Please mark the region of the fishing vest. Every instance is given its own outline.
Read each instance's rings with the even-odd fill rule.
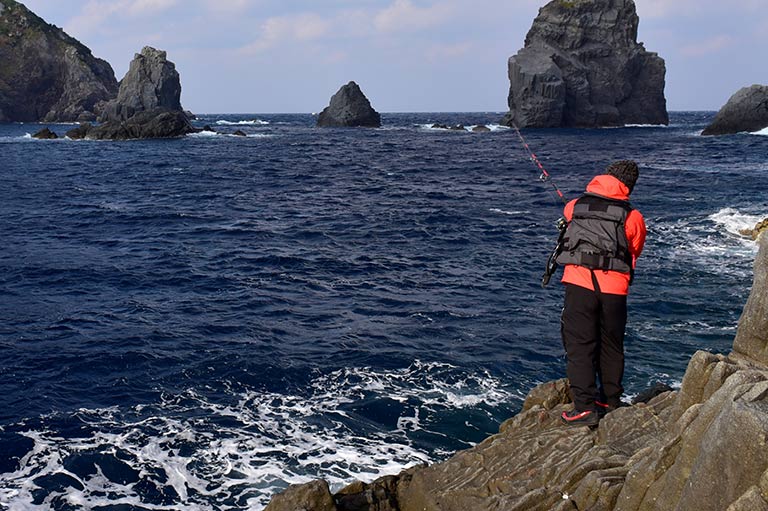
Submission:
[[[578,265],[591,269],[609,270],[624,273],[631,273],[632,259],[625,230],[625,221],[632,208],[629,202],[608,198],[594,194],[587,193],[575,202],[572,218],[566,229],[562,251],[557,257],[557,263]]]

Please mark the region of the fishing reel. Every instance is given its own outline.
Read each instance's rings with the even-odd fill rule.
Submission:
[[[559,229],[559,234],[556,246],[548,258],[544,274],[542,277],[541,281],[542,289],[548,285],[551,278],[557,270],[558,267],[557,258],[562,251],[565,238],[565,235],[568,223],[564,217],[560,217],[556,223],[556,227]]]

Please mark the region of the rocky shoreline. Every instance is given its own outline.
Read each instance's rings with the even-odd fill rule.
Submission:
[[[545,383],[531,390],[520,413],[501,425],[499,433],[443,462],[428,466],[416,466],[396,475],[382,477],[370,483],[355,482],[333,495],[324,480],[290,487],[271,501],[266,511],[504,511],[649,510],[750,511],[768,510],[768,236],[759,236],[760,250],[755,262],[753,289],[740,319],[732,353],[723,355],[700,351],[691,358],[679,391],[659,389],[645,397],[649,400],[618,409],[606,415],[594,431],[586,427],[569,428],[560,423],[559,414],[570,407],[566,380]]]

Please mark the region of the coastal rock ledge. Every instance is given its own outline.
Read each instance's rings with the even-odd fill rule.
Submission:
[[[558,415],[569,407],[566,381],[545,383],[531,391],[520,414],[502,424],[499,433],[441,463],[411,468],[396,476],[386,476],[368,484],[356,482],[332,496],[324,480],[293,486],[273,498],[266,511],[574,511],[578,510],[659,511],[764,511],[768,510],[768,236],[762,236],[756,262],[753,288],[740,320],[732,353],[726,356],[700,351],[692,357],[679,390],[663,392],[644,403],[617,409],[605,416],[597,429],[564,427]]]
[[[703,131],[701,135],[718,135],[733,134],[741,132],[756,132],[768,128],[768,86],[755,84],[750,87],[745,87],[736,92],[719,111],[711,124]]]
[[[642,43],[637,43],[638,17],[633,0],[554,0],[542,7],[526,37],[524,47],[507,61],[510,86],[508,98],[509,112],[502,121],[506,125],[524,127],[582,127],[619,126],[629,124],[669,124],[664,93],[666,68],[664,60],[655,53],[646,51]]]

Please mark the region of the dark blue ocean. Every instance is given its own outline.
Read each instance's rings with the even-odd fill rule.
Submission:
[[[435,114],[383,114],[383,129],[315,129],[312,115],[209,115],[197,120],[222,132],[174,140],[111,142],[30,139],[42,125],[0,124],[0,510],[258,510],[285,485],[323,476],[336,488],[355,479],[370,480],[417,463],[440,460],[483,439],[518,410],[531,386],[565,375],[559,325],[563,288],[556,280],[545,290],[539,283],[547,256],[554,245],[561,204],[527,158],[513,131],[497,126],[501,113]],[[747,134],[714,138],[698,136],[714,113],[673,113],[670,126],[588,130],[528,130],[523,133],[566,196],[575,198],[592,176],[614,159],[636,158],[642,171],[632,202],[646,217],[650,233],[629,301],[626,386],[628,399],[656,380],[678,386],[689,358],[697,349],[728,352],[751,284],[755,244],[736,235],[768,215],[768,136]],[[491,133],[452,132],[428,128],[432,122],[494,125]],[[239,128],[249,137],[228,136]],[[60,135],[71,126],[54,125]]]

